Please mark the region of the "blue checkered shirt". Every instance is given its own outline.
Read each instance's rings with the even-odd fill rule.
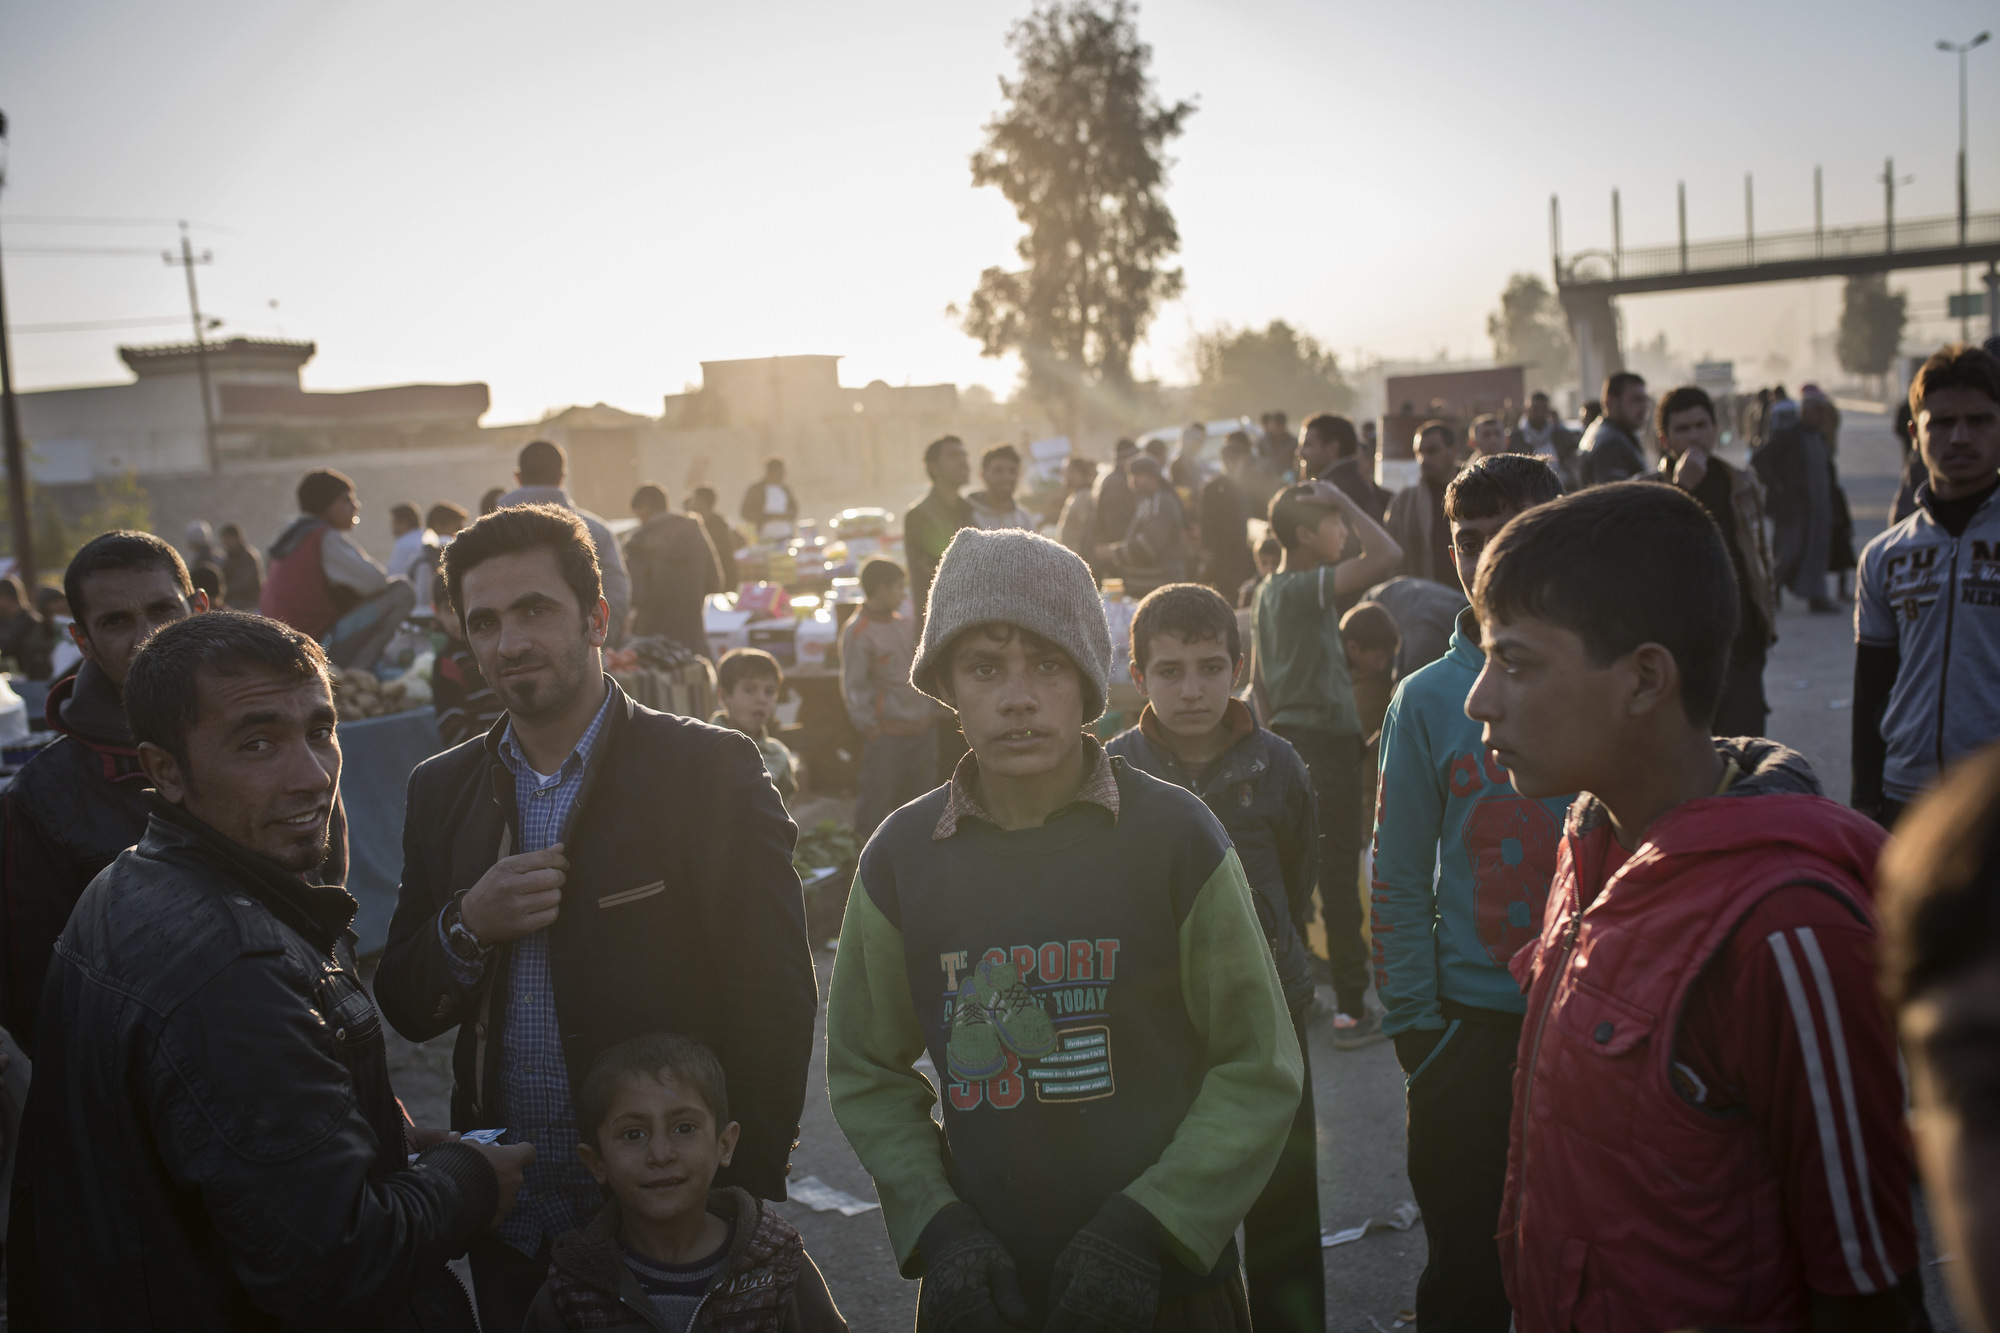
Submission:
[[[602,1206],[603,1192],[577,1157],[578,1132],[553,996],[546,929],[514,941],[501,1054],[499,1123],[507,1128],[503,1143],[533,1142],[536,1152],[514,1206],[497,1230],[499,1237],[530,1257],[562,1234],[583,1229]],[[594,748],[602,732],[616,685],[608,681],[605,702],[556,774],[546,777],[533,770],[518,745],[511,722],[499,745],[499,755],[514,778],[518,817],[514,850],[517,855],[538,851],[564,840],[574,814]],[[446,955],[456,981],[469,989],[479,984],[485,965],[467,963],[447,948]]]

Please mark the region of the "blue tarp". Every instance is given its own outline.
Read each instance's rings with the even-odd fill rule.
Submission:
[[[343,755],[341,786],[348,827],[350,861],[347,886],[360,905],[354,924],[363,953],[375,953],[384,947],[402,870],[402,838],[408,779],[417,764],[443,749],[432,708],[421,708],[381,717],[341,723],[338,729]]]

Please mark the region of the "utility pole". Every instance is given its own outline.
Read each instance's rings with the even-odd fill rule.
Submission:
[[[1685,182],[1677,182],[1677,195],[1679,238],[1679,256],[1681,272],[1686,273],[1688,265],[1688,251],[1686,209]]]
[[[1823,257],[1823,210],[1822,169],[1817,164],[1814,169],[1815,242],[1815,257]]]
[[[1612,214],[1614,249],[1614,276],[1622,276],[1622,226],[1620,192],[1615,187],[1612,193]]]
[[[1968,171],[1967,54],[1990,39],[1990,33],[1983,31],[1966,43],[1954,43],[1943,40],[1936,42],[1939,50],[1957,55],[1959,68],[1959,121],[1960,139],[1957,162],[1958,244],[1962,248],[1967,244],[1968,216]],[[1969,290],[1967,265],[1961,264],[1961,290],[1960,295],[1961,341],[1969,341]]]
[[[188,233],[188,223],[183,219],[180,224],[180,251],[178,255],[170,251],[162,253],[163,261],[169,265],[182,267],[185,272],[195,344],[204,429],[206,462],[212,474],[220,471],[215,431],[204,322],[200,309],[195,274],[196,265],[213,263],[213,254],[205,249],[198,257],[193,253]]]
[[[7,329],[4,293],[4,282],[0,282],[0,427],[4,427],[4,451],[10,506],[10,532],[16,571],[32,600],[36,584],[36,572],[23,441],[11,369],[11,352]],[[5,182],[7,123],[4,114],[0,114],[0,188]]]
[[[1746,253],[1746,264],[1755,264],[1754,236],[1754,202],[1753,179],[1751,173],[1746,173],[1745,178]]]

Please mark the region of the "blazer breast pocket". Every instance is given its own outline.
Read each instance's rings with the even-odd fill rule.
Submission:
[[[667,888],[662,880],[634,888],[618,891],[601,896],[597,900],[597,904],[600,909],[610,909],[625,906],[664,893]]]

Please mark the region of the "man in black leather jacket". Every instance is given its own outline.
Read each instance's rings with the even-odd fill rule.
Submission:
[[[87,888],[58,943],[44,995],[41,1054],[26,1108],[9,1257],[9,1316],[15,1327],[73,1329],[471,1328],[471,1307],[445,1264],[508,1209],[530,1150],[445,1141],[449,1135],[411,1133],[425,1148],[414,1164],[388,1074],[380,1021],[355,971],[352,897],[302,877],[324,860],[341,764],[332,698],[321,649],[296,631],[259,617],[223,612],[187,618],[154,634],[134,660],[125,688],[140,763],[154,786],[146,835]]]
[[[76,672],[53,685],[46,703],[47,724],[62,737],[31,758],[0,797],[0,1023],[31,1057],[35,1052],[36,1012],[55,943],[83,889],[121,852],[139,842],[147,822],[146,786],[121,701],[126,675],[138,646],[153,630],[209,608],[174,547],[148,532],[111,531],[95,537],[78,551],[65,573],[64,592],[73,614],[72,635],[84,659]],[[345,876],[347,841],[338,805],[327,861],[312,874],[319,883],[342,884]]]

